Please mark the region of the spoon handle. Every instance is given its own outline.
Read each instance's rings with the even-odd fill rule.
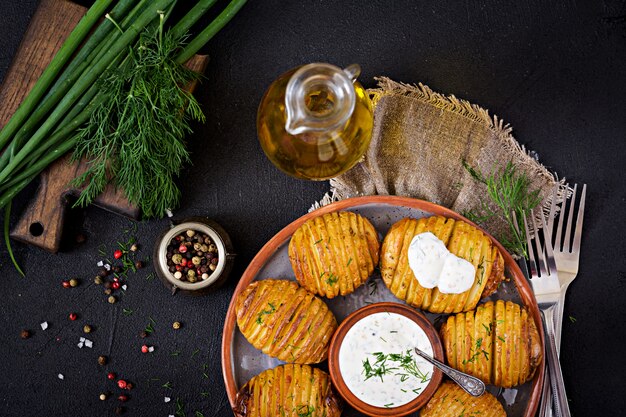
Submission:
[[[417,348],[415,348],[415,351],[418,355],[438,368],[471,395],[474,396],[479,396],[483,394],[485,390],[485,384],[479,379],[452,368],[433,358]]]

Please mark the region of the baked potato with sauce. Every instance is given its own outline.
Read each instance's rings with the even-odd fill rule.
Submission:
[[[380,244],[378,240],[377,233],[372,224],[364,217],[352,212],[332,212],[310,219],[300,226],[293,235],[288,248],[289,258],[297,280],[304,287],[315,294],[329,298],[333,298],[338,295],[344,296],[351,293],[366,281],[378,263]]]
[[[305,364],[317,363],[327,359],[329,341],[337,326],[336,318],[322,300],[293,281],[269,279],[253,282],[237,296],[235,307],[238,327],[249,342],[264,353],[286,362]]]
[[[447,363],[452,367],[481,379],[485,383],[507,388],[519,385],[529,381],[542,361],[543,351],[538,330],[533,319],[525,308],[513,302],[499,300],[495,302],[491,301],[481,305],[476,310],[450,316],[440,329]]]
[[[453,417],[466,416],[495,417],[506,417],[506,413],[503,407],[491,393],[487,392],[478,397],[474,397],[466,392],[454,382],[448,380],[443,382],[429,401],[420,411],[420,417]]]
[[[384,239],[381,252],[381,275],[386,285],[395,296],[412,306],[435,313],[455,313],[474,309],[480,299],[488,296],[496,291],[500,283],[504,278],[504,259],[489,237],[476,228],[465,222],[439,216],[418,219],[406,218],[394,223]],[[408,249],[414,236],[425,232],[431,232],[442,241],[451,253],[470,262],[476,269],[474,281],[470,289],[459,294],[442,294],[437,287],[428,289],[421,286],[409,265]]]
[[[328,374],[320,370],[307,365],[293,364],[286,364],[265,371],[254,377],[243,386],[237,394],[233,410],[236,417],[336,417],[340,416],[342,409],[342,404],[340,399],[333,391],[330,379]]]

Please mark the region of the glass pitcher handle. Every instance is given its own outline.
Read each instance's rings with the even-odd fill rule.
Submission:
[[[361,68],[360,65],[356,64],[352,64],[343,69],[343,71],[347,74],[348,78],[352,80],[352,82],[355,82],[361,72]]]

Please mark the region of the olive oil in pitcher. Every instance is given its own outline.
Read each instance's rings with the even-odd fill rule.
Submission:
[[[344,69],[321,63],[314,63],[290,70],[274,81],[265,94],[260,105],[257,118],[257,126],[260,143],[265,153],[272,163],[286,173],[297,178],[313,180],[325,180],[336,176],[348,170],[358,162],[366,151],[370,143],[373,123],[372,105],[363,87],[356,79],[361,71],[358,65],[352,65]]]

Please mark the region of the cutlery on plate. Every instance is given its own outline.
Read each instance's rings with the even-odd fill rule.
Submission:
[[[422,351],[416,347],[415,349],[415,353],[439,369],[472,396],[481,396],[485,391],[485,384],[479,379],[465,373],[452,368],[446,365]]]
[[[525,216],[523,220],[528,248],[530,275],[530,282],[541,313],[545,336],[546,352],[554,409],[556,417],[571,417],[570,413],[557,351],[555,336],[554,316],[560,297],[561,287],[559,282],[555,260],[552,247],[550,230],[546,227],[544,215],[540,213],[544,237],[542,245],[533,211],[531,211],[530,216]],[[527,217],[532,221],[535,236],[531,239],[529,231]]]

